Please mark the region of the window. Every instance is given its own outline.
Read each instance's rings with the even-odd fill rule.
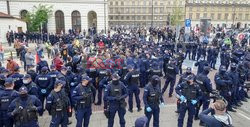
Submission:
[[[135,1],[132,1],[132,5],[135,6]]]
[[[164,8],[162,8],[164,7],[160,8],[160,12],[161,14],[164,13]]]
[[[113,12],[113,8],[110,8],[110,14],[114,13]]]
[[[116,0],[115,5],[118,5],[118,1],[117,2]]]
[[[207,18],[207,13],[204,13],[203,16],[203,18]]]
[[[192,13],[189,13],[189,19],[192,19]]]
[[[242,13],[239,13],[238,15],[238,19],[241,20],[242,20]]]
[[[119,16],[115,16],[115,20],[119,20]]]
[[[122,0],[121,5],[124,6],[124,2]]]
[[[138,6],[137,10],[137,14],[138,12],[140,15],[141,11],[141,10]]]
[[[154,8],[154,13],[158,13],[158,8]]]
[[[25,18],[28,12],[27,10],[22,10],[20,13],[20,18],[23,19]]]
[[[110,20],[113,20],[113,16],[110,16]]]
[[[61,33],[63,30],[63,33],[65,29],[64,18],[64,13],[61,11],[59,10],[55,12],[55,17],[56,29],[56,33]]]
[[[220,20],[221,20],[221,13],[218,13],[217,19]]]
[[[146,20],[146,16],[141,17],[144,19],[142,20]]]
[[[189,11],[192,11],[192,7],[189,7]]]
[[[228,20],[228,18],[229,14],[227,13],[225,13],[225,15],[224,19],[227,20]]]
[[[128,16],[126,16],[126,19],[129,20],[131,18]]]
[[[121,20],[124,20],[124,16],[121,16]]]
[[[200,13],[196,13],[196,19],[200,19]]]
[[[111,0],[110,5],[113,5],[113,2]]]
[[[133,7],[131,10],[131,13],[135,13],[135,9]]]
[[[249,14],[245,14],[245,20],[249,20]]]
[[[81,16],[79,11],[73,11],[71,15],[72,19],[72,29],[77,31],[80,32],[81,30]]]
[[[137,20],[141,20],[141,16],[137,16]]]
[[[132,20],[135,20],[135,16],[132,16]]]
[[[207,7],[204,7],[204,11],[207,11]]]
[[[129,13],[129,8],[126,8],[126,11],[124,12]]]

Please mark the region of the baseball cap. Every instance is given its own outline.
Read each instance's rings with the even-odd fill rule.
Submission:
[[[28,91],[27,87],[23,86],[19,89],[20,94],[24,94],[29,92]]]

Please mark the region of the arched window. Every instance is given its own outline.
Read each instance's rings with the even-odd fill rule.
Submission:
[[[56,33],[61,33],[63,31],[64,33],[65,29],[64,17],[64,13],[61,11],[59,10],[55,12],[55,19],[56,29]]]
[[[79,11],[73,11],[71,16],[72,18],[72,29],[76,31],[76,32],[80,32],[81,30],[81,16]]]
[[[25,19],[26,16],[28,12],[27,10],[24,10],[20,11],[20,17],[21,19]]]

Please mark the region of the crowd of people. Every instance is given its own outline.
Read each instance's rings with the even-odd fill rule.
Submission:
[[[249,88],[250,74],[250,51],[247,43],[249,36],[242,40],[238,40],[234,34],[223,33],[217,33],[210,43],[205,35],[193,32],[189,35],[185,34],[183,29],[180,30],[180,34],[178,39],[176,39],[176,31],[169,28],[158,29],[154,28],[148,30],[143,28],[136,28],[128,30],[119,27],[114,34],[102,35],[96,34],[83,40],[73,32],[68,34],[61,35],[55,40],[50,38],[43,42],[37,42],[36,56],[28,46],[29,42],[23,45],[18,44],[14,44],[18,51],[18,56],[23,63],[24,72],[20,71],[21,67],[12,57],[8,58],[6,67],[0,67],[0,97],[1,101],[0,108],[0,126],[13,127],[39,126],[37,112],[41,117],[46,110],[52,118],[50,124],[51,127],[56,127],[60,125],[66,127],[70,123],[69,118],[74,110],[77,122],[76,127],[88,127],[92,111],[92,104],[101,106],[103,101],[103,107],[104,113],[108,120],[108,127],[113,127],[115,114],[118,113],[120,126],[125,127],[126,123],[125,117],[128,103],[128,112],[134,113],[133,97],[135,96],[137,112],[142,110],[141,100],[143,101],[144,107],[145,117],[138,119],[135,123],[135,127],[149,127],[152,116],[153,118],[153,127],[159,127],[160,123],[159,116],[160,112],[160,108],[166,104],[164,94],[169,85],[168,97],[173,97],[175,91],[177,99],[178,127],[183,127],[183,123],[186,111],[188,111],[188,117],[187,126],[192,127],[193,119],[197,120],[200,119],[200,126],[206,126],[217,127],[232,126],[232,117],[228,115],[228,111],[235,112],[237,108],[243,104],[249,97],[247,93]],[[193,60],[198,68],[195,75],[192,67],[188,67],[184,70],[182,66],[185,59]],[[218,68],[218,72],[214,76],[216,89],[212,88],[211,78],[207,75]],[[213,94],[215,102],[210,105],[210,101]],[[206,115],[211,112],[216,113],[213,117]],[[143,97],[140,99],[140,92],[143,92]],[[181,75],[177,83],[177,75]],[[202,105],[202,113],[199,112]],[[220,67],[216,68],[218,62]],[[47,52],[48,57],[44,57]],[[51,62],[46,58],[51,58]],[[220,58],[220,63],[216,60]],[[163,79],[165,79],[165,83],[162,83]]]

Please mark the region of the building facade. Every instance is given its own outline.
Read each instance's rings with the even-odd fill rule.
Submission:
[[[83,31],[85,29],[86,31],[90,28],[96,27],[97,31],[99,31],[104,30],[108,28],[107,15],[108,14],[107,9],[107,5],[105,0],[1,0],[0,3],[0,12],[6,13],[10,15],[15,17],[22,18],[27,12],[32,11],[32,10],[34,6],[38,6],[40,4],[45,5],[52,6],[52,16],[49,18],[47,26],[48,32],[59,33],[63,31],[67,33],[69,29],[75,29],[79,31]]]
[[[211,20],[211,24],[216,27],[219,26],[225,26],[229,28],[230,28],[234,25],[235,26],[240,23],[242,28],[246,27],[250,27],[250,0],[187,0],[186,5],[186,17],[187,19],[191,19],[192,23],[191,22],[192,26],[200,25],[200,20],[203,19],[209,19]]]
[[[185,12],[184,14],[185,6],[185,1],[183,0],[109,0],[108,2],[109,10],[108,8],[109,14],[109,25],[110,27],[122,25],[125,26],[138,26],[149,27],[152,25],[162,27],[160,26],[165,26],[170,19],[170,16],[173,15],[173,11],[177,8],[178,8],[182,11],[181,16],[184,22],[184,18]]]

